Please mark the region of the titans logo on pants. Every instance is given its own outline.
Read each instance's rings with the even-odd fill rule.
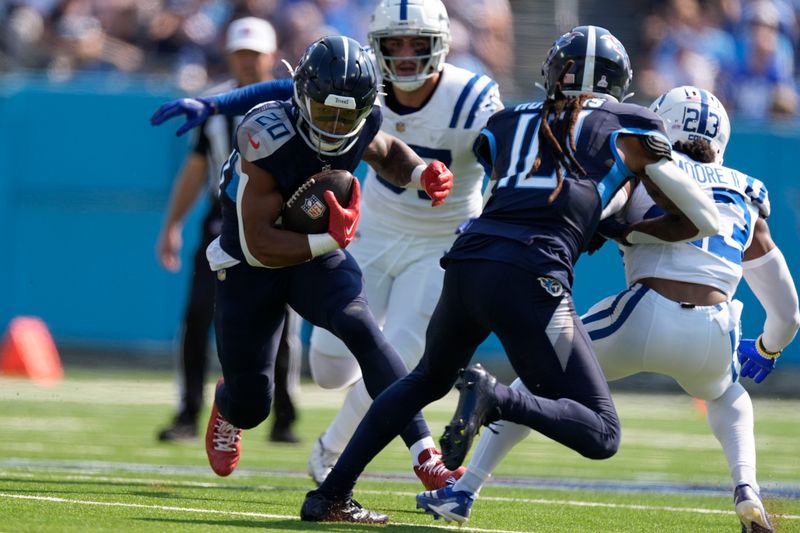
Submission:
[[[551,295],[555,297],[558,297],[562,295],[564,291],[562,284],[557,280],[552,278],[546,277],[539,277],[538,280],[543,288]]]

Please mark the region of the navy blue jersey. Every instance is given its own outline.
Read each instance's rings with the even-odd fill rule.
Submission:
[[[336,156],[322,156],[307,144],[297,131],[298,111],[290,102],[273,101],[265,103],[252,109],[245,117],[237,130],[233,151],[223,167],[220,194],[223,210],[223,224],[220,244],[225,252],[238,259],[243,260],[239,238],[239,223],[236,206],[241,180],[241,157],[267,171],[273,176],[284,201],[303,183],[311,176],[325,169],[342,169],[353,172],[359,163],[365,150],[378,132],[382,123],[382,114],[379,106],[375,106],[368,116],[355,144],[346,152]]]
[[[492,195],[480,217],[471,223],[446,255],[443,264],[452,259],[485,259],[512,263],[540,275],[554,277],[568,287],[572,286],[573,266],[594,232],[601,212],[619,188],[633,175],[620,158],[615,142],[618,134],[659,135],[668,143],[662,120],[652,112],[638,105],[624,104],[602,99],[589,99],[584,105],[574,127],[576,149],[573,154],[588,175],[582,176],[571,174],[565,170],[563,189],[551,205],[547,200],[557,183],[555,160],[548,145],[541,148],[542,163],[536,174],[528,175],[539,152],[539,130],[543,102],[528,103],[504,110],[492,116],[476,141],[474,151],[488,173],[496,179]],[[563,116],[550,124],[556,138],[562,138]]]

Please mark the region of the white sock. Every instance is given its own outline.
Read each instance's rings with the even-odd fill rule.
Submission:
[[[415,467],[420,465],[419,458],[420,453],[425,450],[431,448],[436,448],[435,442],[431,436],[427,436],[413,444],[409,449],[412,459],[412,463]]]
[[[477,494],[483,485],[489,478],[494,470],[515,445],[528,436],[532,430],[526,426],[502,420],[492,424],[489,428],[482,428],[482,433],[465,473],[452,488],[457,491],[464,491]],[[517,379],[511,385],[512,389],[527,391],[521,380]],[[494,429],[497,433],[490,430]]]
[[[724,394],[715,400],[707,401],[708,421],[713,433],[721,444],[727,459],[734,485],[749,484],[755,491],[760,492],[756,479],[756,454],[752,403],[749,395],[742,385],[737,382],[732,385]]]
[[[348,392],[340,410],[322,436],[322,444],[328,450],[341,453],[351,438],[372,403],[372,399],[367,391],[362,379],[359,379]]]

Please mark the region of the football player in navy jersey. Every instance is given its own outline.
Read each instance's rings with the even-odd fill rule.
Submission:
[[[488,76],[471,72],[445,62],[451,40],[449,15],[441,0],[382,0],[374,7],[369,36],[385,94],[378,94],[384,119],[381,129],[405,141],[421,158],[442,160],[454,174],[454,185],[444,205],[430,210],[430,199],[424,191],[397,187],[369,167],[364,182],[358,238],[347,248],[364,272],[366,296],[386,338],[411,369],[423,354],[425,332],[443,284],[444,272],[438,261],[456,238],[455,229],[465,219],[476,217],[481,212],[484,171],[472,152],[472,145],[490,116],[502,107],[497,83]],[[308,463],[309,474],[318,485],[326,478],[371,403],[358,364],[344,344],[327,329],[314,328],[310,339],[309,364],[313,380],[326,390],[351,387],[339,412],[314,445]],[[291,98],[293,84],[280,79],[200,99],[187,98],[164,103],[154,116],[157,123],[183,113],[188,124],[194,124],[201,113],[242,114],[262,101]],[[430,471],[441,466],[436,453],[413,467]]]
[[[374,68],[357,41],[341,36],[322,38],[308,48],[293,75],[295,94],[291,101],[267,102],[250,110],[238,128],[233,151],[222,170],[221,195],[223,218],[222,233],[206,250],[210,265],[216,273],[215,327],[223,378],[219,380],[206,436],[206,447],[211,467],[218,475],[229,475],[239,462],[242,430],[256,426],[269,415],[275,355],[286,303],[313,324],[329,329],[342,339],[358,360],[372,397],[408,371],[402,360],[385,340],[368,307],[363,291],[361,270],[345,248],[353,239],[358,224],[360,191],[356,181],[348,206],[340,206],[330,190],[324,196],[331,213],[327,234],[306,235],[275,227],[285,200],[311,176],[327,168],[353,170],[362,158],[398,187],[415,186],[426,191],[434,203],[442,203],[452,186],[452,174],[439,160],[426,165],[405,143],[380,131],[381,107],[373,105],[378,91]],[[418,455],[436,446],[419,412],[403,433],[404,442]],[[451,473],[440,468],[438,477],[421,478],[425,485],[442,486]],[[367,512],[350,505],[341,512],[362,516]]]
[[[441,440],[445,464],[449,469],[460,465],[479,426],[502,418],[530,427],[591,459],[610,458],[619,447],[619,420],[590,341],[574,309],[570,294],[574,265],[618,188],[634,177],[645,182],[666,212],[659,217],[630,226],[623,236],[629,242],[690,241],[716,232],[719,215],[712,201],[671,159],[671,150],[660,117],[643,107],[620,103],[632,77],[628,57],[620,42],[604,28],[583,25],[558,39],[543,65],[547,91],[546,102],[519,105],[494,114],[475,143],[475,152],[494,182],[493,192],[482,214],[464,229],[442,261],[446,271],[442,293],[427,330],[425,353],[416,368],[377,397],[325,482],[317,489],[308,493],[301,509],[302,520],[329,521],[344,519],[335,511],[352,500],[352,489],[365,466],[387,445],[421,408],[446,395],[480,343],[493,331],[499,337],[517,374],[532,393],[522,393],[499,383],[478,365],[464,370],[458,385],[461,392],[456,414]],[[374,512],[368,520],[389,519]],[[430,493],[434,498],[447,488]]]
[[[674,159],[716,203],[720,214],[719,233],[708,238],[685,243],[621,246],[628,288],[595,304],[582,318],[606,378],[611,381],[645,371],[671,376],[690,396],[705,401],[709,425],[724,451],[733,481],[734,507],[745,533],[769,533],[775,531],[760,496],[756,473],[756,450],[753,407],[749,394],[737,378],[752,377],[758,384],[771,372],[781,351],[792,341],[800,325],[797,290],[784,256],[771,237],[766,220],[771,213],[767,189],[761,181],[721,164],[730,134],[729,118],[721,102],[709,91],[685,85],[668,91],[650,106],[663,119],[674,148]],[[432,514],[462,523],[468,519],[471,506],[484,483],[513,446],[532,431],[523,425],[498,422],[481,438],[464,475],[446,491],[419,494],[418,503]],[[739,339],[742,303],[732,298],[743,276],[767,312],[763,332],[758,339]],[[640,184],[631,190],[620,192],[628,198],[621,209],[599,225],[621,228],[661,212]],[[510,387],[527,390],[517,379]]]

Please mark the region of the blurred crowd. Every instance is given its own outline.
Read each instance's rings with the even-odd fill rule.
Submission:
[[[110,71],[160,76],[191,94],[228,77],[223,38],[230,21],[246,16],[257,16],[272,22],[278,36],[278,58],[295,65],[307,44],[326,34],[346,34],[366,44],[370,13],[378,0],[9,0],[0,3],[0,24],[4,29],[0,43],[0,72],[27,70],[44,71],[51,80],[68,80],[80,71]],[[798,119],[798,96],[800,0],[651,0],[649,12],[642,21],[641,48],[629,51],[634,60],[636,101],[647,102],[676,85],[689,84],[710,90],[722,99],[732,116],[743,118]],[[532,87],[532,80],[514,80],[514,29],[510,0],[444,0],[451,18],[453,42],[448,62],[496,77],[505,96],[519,94],[516,84]],[[276,61],[275,78],[290,75],[285,65]],[[516,50],[517,56],[524,59],[525,51]]]
[[[797,53],[799,40],[800,0],[669,0],[653,2],[652,12],[643,21],[643,54],[637,54],[646,61],[635,73],[638,90],[650,100],[670,88],[681,85],[694,85],[711,91],[721,99],[731,115],[740,118],[782,120],[798,118],[798,69],[800,58]]]
[[[50,79],[66,81],[81,71],[115,71],[121,73],[145,73],[169,77],[185,92],[195,92],[227,76],[224,42],[226,28],[232,20],[246,16],[256,16],[272,22],[278,37],[278,58],[296,64],[307,45],[325,35],[344,34],[366,44],[370,15],[378,0],[13,0],[0,3],[0,25],[5,29],[0,47],[0,72],[26,70],[45,71]],[[453,39],[449,62],[491,74],[501,82],[512,84],[513,30],[509,0],[445,0],[451,18]],[[288,69],[278,61],[274,77],[288,77]]]

